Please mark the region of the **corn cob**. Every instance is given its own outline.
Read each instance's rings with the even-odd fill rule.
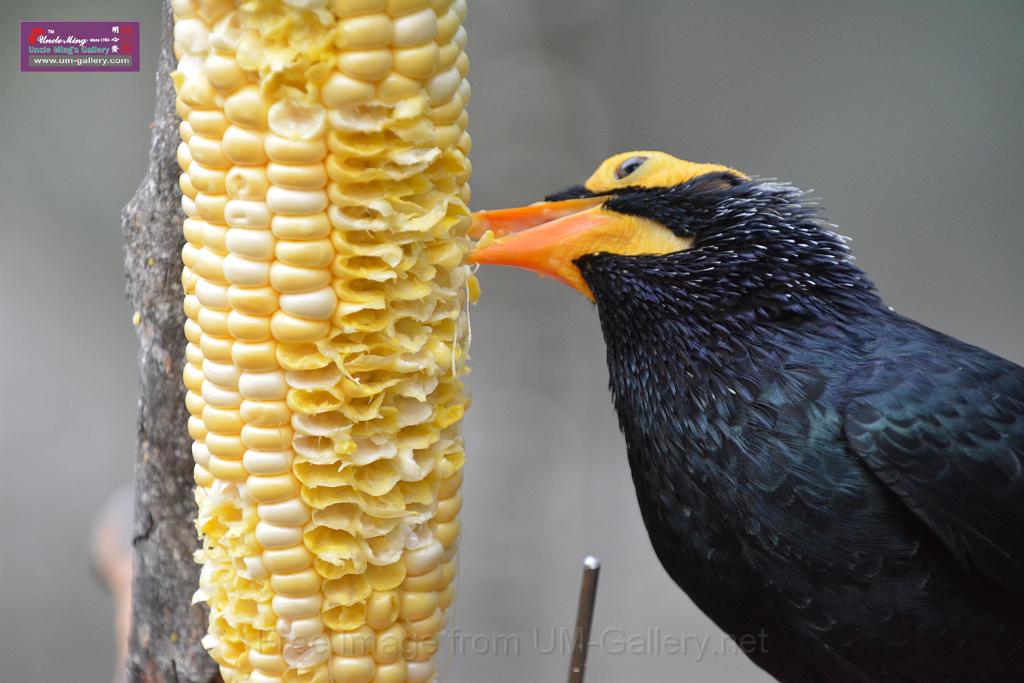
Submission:
[[[174,0],[177,107],[182,119],[179,157],[186,243],[183,249],[187,358],[184,374],[195,465],[202,572],[197,599],[208,602],[211,622],[204,642],[227,682],[280,683],[415,683],[435,679],[438,641],[453,599],[463,449],[457,426],[469,401],[461,381],[468,347],[466,300],[475,297],[475,283],[466,266],[469,188],[464,0]]]

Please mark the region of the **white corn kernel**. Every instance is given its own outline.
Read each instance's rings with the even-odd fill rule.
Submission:
[[[399,17],[394,20],[394,31],[391,42],[395,46],[400,47],[416,45],[432,41],[437,33],[437,16],[430,8],[425,8],[419,11]]]
[[[278,524],[288,524],[297,525],[306,523],[309,519],[309,510],[299,498],[279,503],[266,503],[259,506],[260,518]],[[249,451],[246,455],[253,452]]]
[[[335,310],[337,300],[334,291],[329,287],[311,292],[295,294],[282,294],[280,300],[282,310],[296,316],[318,320],[327,320],[331,318]]]
[[[304,597],[289,597],[280,595],[274,596],[272,605],[276,614],[281,617],[288,619],[294,619],[313,616],[319,614],[322,597],[318,594]]]
[[[275,240],[272,234],[268,230],[237,228],[233,228],[227,231],[225,242],[229,252],[235,256],[258,261],[268,261],[274,259],[274,252]]]
[[[263,201],[240,200],[236,199],[228,202],[225,206],[225,220],[230,227],[259,229],[270,227],[271,217],[267,204]]]
[[[245,399],[272,400],[283,399],[287,394],[288,388],[283,371],[278,371],[257,373],[253,372],[241,373],[238,380],[238,386],[239,392]]]
[[[258,287],[270,283],[271,269],[271,263],[267,261],[258,261],[245,258],[230,253],[224,260],[224,273],[226,278],[231,284],[249,287]]]
[[[276,475],[289,473],[293,455],[287,451],[264,451],[248,449],[243,456],[243,463],[249,473],[260,475]],[[282,519],[288,520],[297,519],[303,516],[291,508],[293,504],[290,500],[276,505],[287,506],[279,509],[284,511],[271,517],[264,514],[262,508],[268,506],[261,506],[260,518],[277,523],[282,523]],[[304,515],[307,520],[309,515],[307,510]],[[272,505],[269,510],[275,510]],[[301,509],[305,510],[304,504]]]
[[[273,185],[267,192],[267,206],[276,213],[296,215],[311,214],[324,211],[328,205],[327,194],[322,190],[294,190]]]

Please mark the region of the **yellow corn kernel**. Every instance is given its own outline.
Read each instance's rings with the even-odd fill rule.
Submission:
[[[334,109],[340,109],[370,100],[375,94],[374,84],[336,72],[329,77],[322,89],[322,101],[328,107]]]
[[[194,134],[187,144],[189,152],[194,160],[208,167],[220,169],[226,169],[230,167],[231,163],[224,154],[220,140],[197,134]]]
[[[457,518],[449,522],[437,522],[432,525],[435,537],[446,548],[454,546],[457,541],[460,530],[460,523]]]
[[[406,634],[405,628],[400,623],[396,623],[391,626],[377,633],[372,655],[378,664],[388,664],[403,658],[405,648]]]
[[[429,638],[422,640],[408,640],[406,644],[406,653],[409,661],[421,662],[429,660],[436,655],[439,648],[438,642],[435,639]]]
[[[267,157],[264,147],[264,137],[260,132],[237,126],[231,126],[225,131],[222,143],[223,153],[232,163],[244,166],[264,165],[267,161]]]
[[[309,509],[298,499],[293,498],[282,502],[260,505],[258,509],[261,518],[270,522],[300,526],[309,521],[310,513]],[[247,468],[252,472],[249,459],[246,458]]]
[[[278,426],[288,424],[291,419],[291,411],[286,401],[253,401],[243,400],[240,406],[240,414],[243,420],[249,424],[264,426]],[[236,343],[235,348],[240,347],[241,343]]]
[[[319,594],[322,584],[322,579],[314,569],[310,568],[302,571],[290,574],[279,574],[271,577],[271,586],[278,594],[290,596],[298,596]]]
[[[248,287],[233,285],[227,291],[226,296],[228,303],[235,311],[245,314],[265,317],[270,315],[279,308],[278,293],[268,286]]]
[[[211,454],[209,471],[212,476],[219,480],[238,483],[243,483],[247,480],[248,474],[240,462],[236,460],[231,460],[219,457]]]
[[[256,85],[250,85],[240,89],[228,97],[225,102],[224,109],[225,117],[234,124],[257,130],[266,130],[269,104]]]
[[[205,443],[210,453],[219,457],[234,460],[239,460],[245,452],[245,448],[238,436],[225,435],[216,433],[212,431],[208,433]],[[207,428],[210,429],[210,424],[206,423]]]
[[[265,145],[267,156],[276,163],[311,164],[322,161],[327,153],[326,141],[319,138],[307,140],[296,140],[273,134],[266,136]]]
[[[432,570],[417,576],[408,576],[402,585],[406,591],[424,592],[429,591],[438,591],[443,589],[444,585],[443,569],[439,566]]]
[[[312,565],[313,558],[310,552],[302,544],[291,548],[263,550],[262,560],[267,570],[276,573],[286,573],[304,570]]]
[[[232,346],[231,357],[232,362],[242,370],[257,372],[275,370],[278,366],[276,360],[276,343],[271,341],[257,343],[237,342]],[[253,406],[254,410],[258,408]]]
[[[347,83],[352,83],[350,87],[353,93],[361,93],[365,82],[374,82],[382,80],[390,73],[393,62],[393,55],[391,51],[383,46],[375,49],[353,50],[342,53],[338,58],[338,68],[344,75],[341,80],[334,82],[334,87],[344,90]],[[372,85],[366,92],[367,97],[372,95]],[[330,104],[325,94],[325,103]],[[352,78],[346,80],[345,76]]]
[[[266,170],[262,167],[247,167],[235,166],[225,176],[225,188],[229,196],[234,199],[251,200],[260,200],[265,199],[266,192],[269,186],[269,181]]]
[[[437,641],[453,598],[463,451],[457,425],[468,403],[461,381],[469,341],[465,309],[475,290],[464,257],[469,248],[467,102],[464,0],[174,0],[177,108],[183,119],[178,157],[186,243],[182,252],[187,365],[183,372],[193,449],[203,590],[209,604],[211,632],[204,642],[226,681],[273,683],[411,683],[434,679]]]
[[[363,14],[341,19],[337,26],[336,41],[339,47],[349,50],[362,48],[383,47],[389,44],[393,34],[393,24],[390,16],[384,13]]]
[[[395,622],[399,615],[398,597],[394,591],[381,591],[372,593],[367,602],[366,622],[370,627],[378,631],[386,628]]]
[[[210,109],[200,110],[196,109],[189,112],[187,116],[187,121],[193,133],[197,133],[206,136],[214,138],[220,137],[224,132],[228,125],[228,120],[224,113],[217,109]]]
[[[439,607],[443,610],[447,610],[454,600],[456,583],[452,580],[447,587],[438,593],[438,601]]]
[[[401,660],[388,664],[378,664],[373,683],[406,683],[407,679],[407,666],[405,660]]]
[[[432,613],[423,619],[406,622],[406,627],[410,636],[417,639],[423,639],[432,637],[439,633],[442,627],[442,621],[443,617],[440,609],[435,609]]]
[[[249,478],[247,489],[249,496],[258,503],[266,503],[277,502],[297,497],[299,490],[297,481],[289,474],[274,476],[253,476]]]
[[[363,625],[354,630],[332,633],[330,638],[333,652],[337,655],[349,657],[361,657],[372,653],[374,649],[376,634],[374,630],[367,626]]]
[[[406,678],[407,683],[426,683],[432,680],[436,672],[436,663],[434,658],[426,661],[407,661]]]
[[[181,176],[183,182],[187,181],[193,190],[215,195],[224,193],[226,188],[226,181],[227,173],[222,170],[208,168],[195,161],[189,165],[188,173]],[[198,193],[189,195],[194,199]]]
[[[346,683],[372,683],[375,674],[376,666],[374,659],[369,656],[355,657],[335,656],[331,658],[330,669],[334,681],[342,681]]]
[[[272,316],[271,323],[271,328],[274,338],[282,342],[296,343],[317,341],[326,337],[330,330],[330,323],[326,321],[320,321],[308,320],[291,315],[280,310]]]
[[[213,405],[206,405],[203,410],[203,420],[206,424],[207,429],[211,431],[223,434],[237,434],[242,431],[243,420],[241,414],[237,411],[214,408]]]

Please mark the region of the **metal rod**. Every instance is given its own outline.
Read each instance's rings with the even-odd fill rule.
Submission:
[[[574,642],[568,679],[569,683],[583,683],[584,679],[597,589],[601,563],[597,557],[587,556],[584,560],[582,578],[574,637]]]

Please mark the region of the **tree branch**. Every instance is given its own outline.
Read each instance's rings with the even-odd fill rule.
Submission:
[[[161,49],[156,85],[156,107],[147,174],[121,215],[126,244],[126,292],[133,309],[138,312],[140,386],[135,505],[133,607],[128,676],[133,683],[207,683],[220,680],[216,665],[200,645],[208,623],[205,606],[189,604],[198,583],[199,567],[191,558],[198,544],[193,522],[195,515],[193,469],[182,378],[184,347],[181,276],[182,221],[176,150],[179,143],[179,119],[174,108],[175,94],[169,75],[176,64],[172,49],[173,21],[169,2],[164,1]]]

